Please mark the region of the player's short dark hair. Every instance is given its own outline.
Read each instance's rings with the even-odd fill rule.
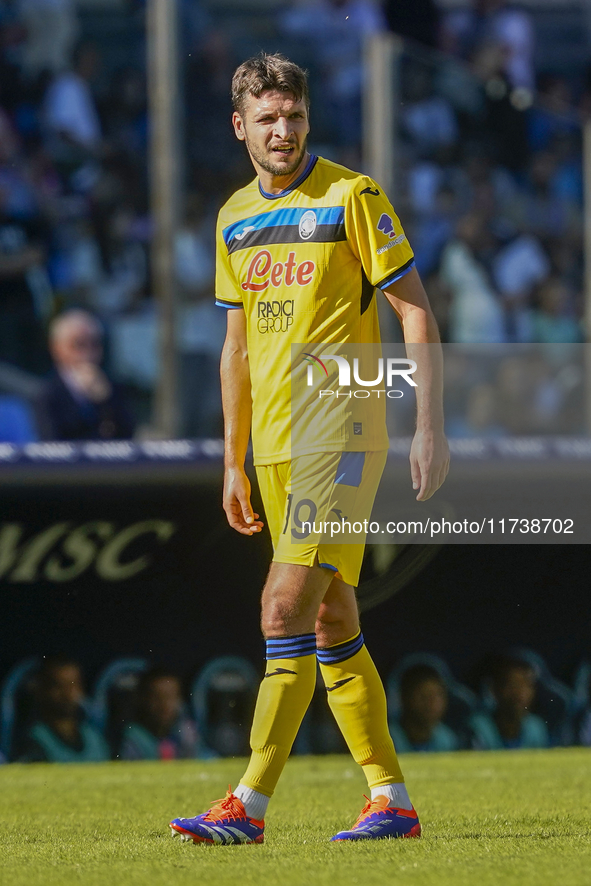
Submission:
[[[426,682],[435,682],[445,689],[446,689],[445,681],[435,667],[427,664],[416,664],[406,669],[403,673],[400,679],[400,695],[405,698],[419,686]]]
[[[236,70],[233,76],[231,92],[233,107],[239,114],[243,115],[246,98],[251,95],[257,98],[266,90],[278,91],[288,93],[297,101],[304,100],[308,109],[310,103],[307,76],[307,72],[291,61],[280,53],[269,54],[262,52],[243,62]]]

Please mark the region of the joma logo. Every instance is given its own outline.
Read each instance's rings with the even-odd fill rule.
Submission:
[[[29,539],[24,540],[25,528],[21,523],[5,523],[0,525],[0,579],[13,583],[29,583],[43,579],[54,582],[67,582],[77,578],[93,566],[98,576],[107,581],[120,581],[131,578],[151,565],[152,557],[150,553],[138,554],[137,546],[131,553],[129,547],[143,537],[145,550],[153,551],[155,542],[160,545],[166,544],[176,530],[175,524],[166,520],[153,519],[142,521],[123,527],[108,521],[91,521],[78,526],[71,522],[54,523]]]

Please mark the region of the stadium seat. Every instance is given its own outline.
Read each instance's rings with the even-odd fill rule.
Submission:
[[[94,692],[90,707],[91,719],[107,739],[113,755],[117,753],[125,723],[133,719],[135,704],[135,693],[140,675],[148,668],[148,662],[142,658],[123,658],[111,662],[101,673],[96,680]]]
[[[470,738],[467,722],[470,715],[477,711],[480,705],[477,695],[455,679],[446,662],[438,656],[431,653],[417,653],[406,655],[390,675],[387,682],[388,713],[392,720],[398,719],[401,711],[401,703],[399,687],[401,678],[404,672],[417,665],[425,665],[431,667],[440,675],[448,691],[448,708],[443,722],[453,730],[458,737],[461,747],[468,747]]]
[[[580,740],[580,731],[582,723],[591,705],[591,662],[585,660],[580,663],[575,672],[573,683],[573,706],[572,710],[573,732],[573,742],[578,743]]]
[[[23,444],[36,441],[38,438],[32,410],[27,401],[19,396],[3,394],[0,398],[0,442],[8,442],[18,444]]]
[[[235,756],[244,755],[249,752],[249,734],[260,678],[252,664],[246,659],[236,656],[218,657],[209,662],[194,680],[191,693],[192,712],[200,733],[207,746],[221,756]]]
[[[536,695],[532,711],[543,719],[549,731],[551,746],[567,746],[573,743],[573,715],[575,707],[574,694],[567,685],[556,679],[551,673],[543,657],[538,653],[526,647],[513,647],[507,650],[508,655],[525,662],[532,668],[536,681]],[[495,702],[489,683],[485,678],[482,684],[481,694],[485,707],[490,711],[494,710]]]
[[[22,750],[22,743],[31,720],[33,705],[33,695],[35,675],[40,663],[39,659],[35,657],[30,657],[16,664],[8,673],[3,684],[0,697],[0,750],[7,760],[11,761],[18,758]]]
[[[580,710],[586,707],[591,701],[590,693],[591,685],[591,662],[584,660],[578,667],[575,674],[573,682],[573,700],[575,710]]]

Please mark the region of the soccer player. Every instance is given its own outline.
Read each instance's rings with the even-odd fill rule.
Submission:
[[[291,345],[379,342],[375,289],[382,290],[399,317],[407,346],[439,342],[436,325],[400,223],[381,187],[369,178],[307,152],[309,96],[305,72],[281,55],[260,55],[241,64],[232,78],[233,126],[238,139],[244,141],[258,178],[232,196],[221,211],[218,220],[216,300],[228,310],[226,339],[221,360],[222,391],[225,426],[225,475],[223,503],[230,526],[243,535],[254,536],[264,527],[251,505],[251,489],[244,465],[251,430],[255,465],[274,546],[274,556],[262,595],[262,628],[266,642],[267,671],[260,687],[251,734],[252,756],[239,786],[204,814],[174,820],[170,827],[186,841],[227,844],[263,842],[265,813],[315,688],[317,660],[326,686],[330,706],[356,763],[361,765],[372,795],[353,827],[332,837],[338,840],[420,836],[420,823],[410,800],[388,730],[385,691],[361,634],[355,595],[364,544],[326,544],[321,537],[301,542],[289,531],[293,476],[321,478],[325,485],[324,516],[337,500],[337,492],[355,489],[359,506],[355,517],[369,516],[389,446],[385,428],[356,428],[353,447],[325,442],[293,457],[291,446]],[[443,429],[438,351],[416,370],[417,428],[411,451],[411,474],[418,501],[428,499],[444,481],[450,459]]]

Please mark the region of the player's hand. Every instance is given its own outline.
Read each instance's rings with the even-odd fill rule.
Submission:
[[[260,532],[264,525],[259,519],[259,515],[253,511],[250,500],[251,492],[251,484],[243,469],[231,468],[226,470],[224,480],[223,507],[230,526],[242,535],[251,535]]]
[[[414,489],[419,489],[416,501],[425,501],[431,497],[443,483],[449,470],[450,455],[447,440],[443,432],[425,431],[417,430],[413,439],[410,454],[411,477]]]

